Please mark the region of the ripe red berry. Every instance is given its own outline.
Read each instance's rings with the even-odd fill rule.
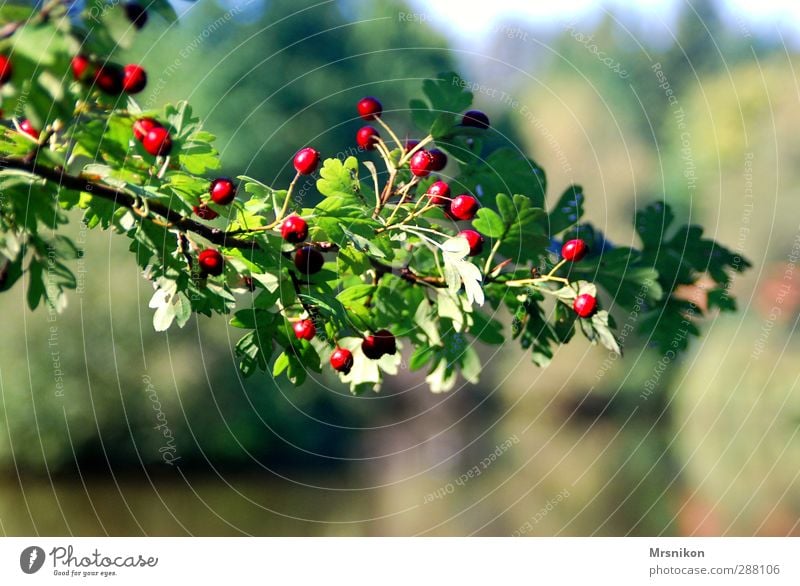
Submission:
[[[228,178],[222,177],[221,178],[217,178],[212,181],[209,188],[209,193],[212,201],[219,205],[228,205],[234,200],[236,193],[236,188],[232,180]]]
[[[148,16],[146,9],[138,2],[126,2],[124,7],[127,17],[132,24],[139,30],[143,28],[147,22]]]
[[[442,170],[446,167],[448,160],[446,154],[438,148],[434,148],[429,151],[433,159],[432,169],[435,173]]]
[[[142,142],[144,149],[150,154],[154,156],[165,156],[169,154],[172,148],[172,140],[169,132],[165,127],[158,126],[150,129],[145,136]]]
[[[316,331],[314,323],[311,319],[304,319],[298,321],[293,324],[293,330],[297,339],[305,340],[309,341],[314,338]]]
[[[483,248],[484,240],[483,236],[474,230],[468,229],[459,232],[459,236],[466,238],[469,244],[470,251],[468,256],[477,256],[482,252]]]
[[[477,110],[470,110],[463,115],[462,122],[462,126],[473,127],[475,128],[486,129],[490,126],[489,117],[484,113]]]
[[[408,153],[412,151],[420,142],[419,140],[413,139],[406,139],[404,143],[405,152]]]
[[[123,71],[115,64],[108,63],[99,67],[95,74],[94,80],[97,87],[103,92],[110,95],[119,95],[123,90]]]
[[[316,169],[318,165],[320,156],[318,151],[310,147],[306,147],[297,152],[294,157],[293,163],[297,172],[303,175],[312,174]]]
[[[143,141],[149,131],[154,128],[163,126],[159,122],[151,118],[142,118],[135,121],[133,125],[133,130],[134,136],[139,142]]]
[[[320,271],[324,263],[324,258],[322,254],[314,248],[310,246],[300,247],[295,253],[294,260],[295,267],[303,273],[309,275],[314,274]]]
[[[73,76],[76,81],[83,81],[90,77],[92,66],[90,59],[87,56],[79,54],[79,55],[74,56],[71,62],[71,68]]]
[[[424,177],[430,174],[433,164],[433,158],[429,152],[423,149],[419,149],[411,158],[410,163],[410,169],[413,175],[420,177]]]
[[[4,55],[0,55],[0,87],[6,83],[11,79],[13,72],[13,67],[10,60]]]
[[[35,139],[38,139],[40,135],[40,131],[31,124],[29,120],[23,119],[19,125],[21,131],[26,134]]]
[[[308,224],[302,217],[295,215],[291,215],[282,222],[281,229],[281,235],[284,240],[291,243],[299,243],[305,241],[308,235]]]
[[[396,340],[393,334],[389,330],[381,329],[376,332],[374,336],[378,343],[378,345],[384,355],[393,355],[397,352]]]
[[[572,262],[577,262],[583,259],[588,252],[588,247],[584,241],[580,239],[574,239],[566,242],[562,247],[562,255],[565,260]]]
[[[374,335],[366,335],[363,340],[361,346],[362,351],[366,357],[373,360],[377,360],[381,358],[383,354],[382,350],[379,346],[379,342]]]
[[[454,197],[450,205],[449,214],[453,219],[467,221],[473,219],[476,214],[479,207],[478,201],[470,195],[465,194]]]
[[[349,350],[337,347],[332,353],[330,357],[330,363],[333,369],[344,374],[348,374],[352,368],[353,364],[353,355]]]
[[[224,261],[222,256],[216,249],[205,249],[198,254],[198,262],[201,268],[201,272],[207,275],[218,276],[222,274],[224,265]]]
[[[443,181],[437,181],[431,184],[426,193],[430,199],[430,204],[444,206],[449,204],[451,192],[449,185]]]
[[[595,313],[597,306],[597,302],[595,297],[589,294],[581,294],[576,297],[573,304],[573,308],[577,315],[582,318],[586,318],[590,317]]]
[[[365,150],[374,150],[377,140],[380,136],[378,132],[374,127],[368,125],[358,129],[356,136],[356,142],[359,147]]]
[[[129,64],[124,66],[123,71],[123,76],[122,87],[125,92],[133,94],[141,92],[145,87],[147,83],[147,76],[145,70],[137,64]]]
[[[381,116],[382,112],[382,103],[374,97],[369,96],[364,98],[363,98],[358,102],[357,107],[358,113],[361,118],[368,121],[373,120]]]
[[[207,204],[203,203],[197,206],[193,206],[193,211],[196,215],[202,219],[207,220],[212,220],[218,217],[218,213],[211,209]]]

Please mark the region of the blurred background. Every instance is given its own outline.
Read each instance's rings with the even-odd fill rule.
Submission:
[[[420,2],[211,0],[176,4],[181,17],[174,26],[155,15],[120,60],[141,61],[150,74],[142,100],[149,108],[187,97],[217,136],[228,174],[247,174],[278,185],[289,177],[289,158],[299,147],[312,143],[328,157],[352,149],[358,97],[378,95],[393,126],[411,133],[407,104],[425,78],[454,67],[474,86],[476,106],[490,114],[498,139],[518,145],[547,169],[552,198],[573,181],[586,187],[588,217],[618,244],[633,243],[633,209],[660,198],[755,265],[732,283],[740,313],[706,316],[703,336],[683,359],[662,363],[642,340],[627,339],[628,353],[619,361],[577,339],[540,370],[516,344],[481,350],[486,365],[480,382],[437,396],[426,390],[423,373],[403,373],[378,395],[355,398],[331,377],[316,377],[298,389],[264,375],[241,380],[232,352],[238,335],[222,319],[194,318],[184,329],[155,334],[147,304],[152,292],[131,261],[124,238],[72,229],[85,254],[76,267],[80,284],[63,315],[27,311],[21,286],[0,297],[0,534],[24,535],[800,535],[800,398],[796,330],[800,307],[800,167],[800,84],[797,78],[800,11],[796,2],[701,1],[563,2]]]

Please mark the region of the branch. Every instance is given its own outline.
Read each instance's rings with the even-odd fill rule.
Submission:
[[[71,190],[86,192],[93,196],[111,201],[117,205],[134,211],[138,207],[135,197],[128,193],[82,176],[69,175],[62,169],[56,169],[43,166],[36,161],[0,156],[0,169],[6,168],[25,171]],[[217,245],[230,248],[251,249],[257,244],[251,240],[242,240],[231,237],[221,230],[210,227],[190,219],[160,202],[155,200],[147,200],[148,209],[166,220],[172,227],[181,231],[194,233]]]

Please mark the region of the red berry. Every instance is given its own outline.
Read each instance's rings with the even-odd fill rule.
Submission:
[[[149,130],[142,142],[144,149],[150,154],[154,156],[165,156],[169,154],[172,148],[172,141],[169,131],[163,127],[157,126]]]
[[[217,276],[221,275],[223,271],[224,261],[222,256],[216,249],[205,249],[199,253],[198,260],[202,273],[208,275]]]
[[[19,126],[21,131],[26,134],[35,139],[38,139],[40,135],[40,131],[31,124],[29,120],[25,119],[20,122]]]
[[[413,139],[406,139],[404,143],[405,151],[407,153],[411,152],[420,142],[419,140]]]
[[[490,125],[488,116],[483,112],[476,110],[470,110],[463,115],[462,122],[462,126],[465,126],[483,129],[487,129]]]
[[[466,238],[469,244],[470,251],[468,256],[477,256],[482,252],[484,241],[484,237],[475,230],[467,229],[459,232],[459,236]]]
[[[311,319],[298,320],[293,324],[293,328],[296,338],[309,341],[314,338],[316,331],[314,323]]]
[[[428,188],[427,193],[430,199],[430,204],[444,206],[450,203],[450,195],[451,193],[449,185],[443,181],[436,181]]]
[[[122,87],[125,92],[134,94],[142,91],[145,87],[147,83],[147,76],[145,70],[137,64],[129,64],[124,66],[123,71],[123,76]]]
[[[333,369],[344,374],[348,374],[352,368],[353,364],[353,355],[349,350],[337,347],[332,353],[330,357],[330,363]]]
[[[468,220],[472,220],[476,214],[479,207],[478,201],[470,195],[466,194],[462,194],[454,198],[450,205],[449,214],[453,219],[466,221]]]
[[[366,357],[373,360],[377,360],[382,357],[383,353],[378,341],[374,335],[367,335],[362,342],[361,347],[362,351]]]
[[[381,116],[382,112],[382,103],[374,97],[369,96],[364,98],[363,98],[358,102],[357,107],[358,113],[361,118],[368,121],[373,120]]]
[[[142,118],[135,121],[133,125],[133,129],[134,137],[141,142],[143,141],[149,131],[154,128],[161,127],[161,124],[157,121],[151,118]]]
[[[308,223],[301,217],[296,215],[292,215],[285,219],[281,226],[281,235],[284,240],[291,243],[299,243],[305,241],[308,235]]]
[[[380,136],[378,132],[374,127],[368,125],[358,129],[356,136],[356,142],[359,147],[365,150],[373,150],[377,141]]]
[[[597,302],[595,297],[589,294],[580,294],[574,301],[573,308],[577,315],[582,318],[586,318],[590,317],[595,313],[597,306]]]
[[[13,72],[13,68],[11,63],[9,59],[4,55],[0,55],[0,86],[6,83],[11,79]]]
[[[302,247],[297,250],[294,257],[294,263],[297,269],[303,273],[309,275],[314,274],[320,271],[324,263],[324,258],[322,254],[311,246],[305,246],[307,247]]]
[[[218,205],[228,205],[234,200],[236,193],[236,188],[232,180],[223,177],[214,179],[211,183],[209,189],[211,200]]]
[[[218,217],[218,213],[211,209],[207,204],[203,203],[197,206],[193,206],[193,210],[196,215],[202,219],[207,220],[212,220]]]
[[[438,148],[433,148],[429,152],[433,159],[432,170],[436,172],[443,170],[446,166],[448,161],[446,154]]]
[[[92,69],[92,65],[90,60],[87,56],[79,54],[79,55],[74,56],[71,62],[71,67],[74,79],[77,81],[84,81],[89,77]]]
[[[138,2],[127,2],[124,6],[126,14],[131,23],[139,30],[143,28],[147,22],[148,16],[146,9]]]
[[[433,162],[433,158],[429,152],[423,149],[419,149],[411,158],[410,163],[410,169],[413,175],[420,177],[425,177],[431,173]]]
[[[123,72],[117,65],[108,63],[103,65],[96,71],[94,79],[96,86],[103,92],[110,95],[119,95],[123,90]]]
[[[572,262],[577,262],[583,259],[588,252],[588,247],[584,241],[580,239],[574,239],[566,242],[562,247],[562,255],[565,260]]]
[[[382,329],[377,331],[374,335],[383,354],[393,355],[397,352],[396,340],[393,334],[388,330]]]
[[[310,147],[306,147],[297,152],[293,159],[294,166],[297,172],[303,175],[312,174],[316,169],[318,165],[320,156],[318,151]]]

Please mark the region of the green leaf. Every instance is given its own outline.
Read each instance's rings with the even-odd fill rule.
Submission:
[[[557,234],[577,224],[583,216],[584,210],[583,211],[584,196],[582,187],[578,185],[573,185],[567,188],[548,215],[548,234],[553,235]]]
[[[477,213],[477,217],[473,222],[473,227],[487,237],[496,239],[502,237],[506,231],[506,226],[501,218],[496,212],[489,208],[480,208]]]
[[[323,196],[330,197],[338,196],[346,200],[350,200],[354,203],[358,203],[357,194],[359,190],[358,167],[358,163],[357,158],[350,156],[343,163],[340,159],[334,158],[330,158],[325,160],[320,171],[320,179],[317,180],[317,189]]]

